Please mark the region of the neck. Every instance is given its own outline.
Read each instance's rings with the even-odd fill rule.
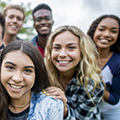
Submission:
[[[48,36],[41,36],[39,34],[37,39],[38,41],[37,40],[38,45],[44,48],[45,48],[47,40],[48,40]]]
[[[5,47],[6,46],[10,43],[16,40],[16,35],[11,35],[5,34],[3,39],[4,43]]]
[[[101,58],[105,58],[111,54],[113,52],[109,50],[111,49],[98,49],[98,50],[100,57]]]
[[[9,108],[13,113],[17,113],[21,112],[30,106],[31,94],[31,92],[30,92],[27,94],[28,95],[18,99],[11,99],[10,101]]]
[[[70,74],[62,73],[60,75],[60,81],[59,79],[60,84],[64,90],[65,91],[66,91],[66,87],[69,82],[70,82],[74,75],[74,73],[70,73],[72,74],[68,73]]]

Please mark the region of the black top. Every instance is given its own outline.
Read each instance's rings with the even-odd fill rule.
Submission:
[[[9,120],[27,120],[27,119],[29,112],[29,107],[23,111],[19,113],[14,113],[9,110],[8,109],[8,114]]]

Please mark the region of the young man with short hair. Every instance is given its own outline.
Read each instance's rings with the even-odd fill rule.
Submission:
[[[44,58],[44,53],[47,40],[51,32],[51,31],[54,21],[53,22],[52,12],[51,8],[46,4],[40,4],[33,9],[32,14],[34,22],[34,27],[38,34],[38,35],[33,38],[30,42],[38,48],[38,49]]]
[[[25,12],[23,8],[21,6],[17,5],[10,5],[6,6],[3,10],[3,12],[2,12],[5,18],[6,27],[5,34],[3,39],[4,43],[4,46],[6,46],[10,43],[16,40],[20,40],[21,39],[17,37],[17,33],[19,32],[22,27],[25,17]]]

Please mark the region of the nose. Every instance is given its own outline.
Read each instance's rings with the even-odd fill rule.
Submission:
[[[17,22],[17,18],[15,16],[13,19],[14,22]]]
[[[23,81],[22,73],[18,71],[16,71],[12,77],[12,80],[17,83],[21,82],[22,81]]]
[[[61,49],[59,56],[62,57],[66,57],[67,55],[67,53],[65,49],[63,49],[65,48]]]
[[[46,23],[46,19],[45,21],[44,17],[41,21],[42,24]]]
[[[104,36],[110,37],[110,31],[109,30],[105,30],[104,32]]]

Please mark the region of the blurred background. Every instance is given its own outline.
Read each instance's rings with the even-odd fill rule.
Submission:
[[[53,13],[53,17],[54,23],[52,30],[53,31],[58,27],[62,25],[74,25],[78,27],[86,34],[87,31],[89,27],[94,20],[101,15],[106,14],[113,14],[118,16],[119,18],[120,16],[120,0],[0,0],[0,12],[2,12],[2,9],[8,4],[16,4],[20,5],[25,9],[26,13],[26,19],[24,22],[23,28],[21,30],[18,35],[20,38],[25,39],[29,41],[30,40],[37,34],[33,27],[32,12],[33,9],[39,4],[44,3],[48,4],[51,8]]]

